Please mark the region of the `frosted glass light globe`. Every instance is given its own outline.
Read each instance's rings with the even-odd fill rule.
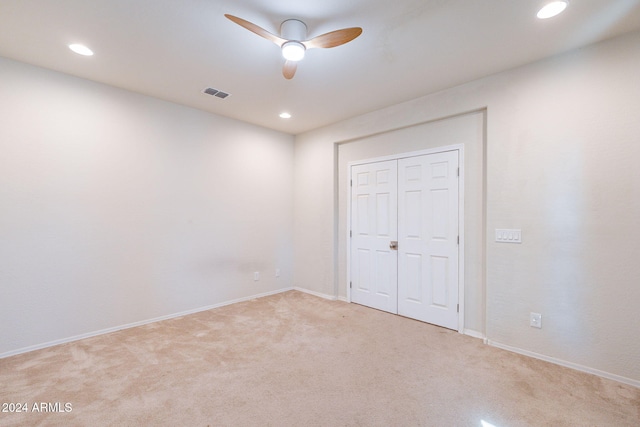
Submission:
[[[292,61],[299,61],[304,58],[305,52],[305,48],[303,44],[299,42],[295,41],[290,41],[282,44],[282,54],[285,59]]]

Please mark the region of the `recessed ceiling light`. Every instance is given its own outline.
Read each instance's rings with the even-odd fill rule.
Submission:
[[[284,119],[288,119],[292,117],[290,113],[286,112],[283,112],[279,114],[279,118],[280,117]]]
[[[91,56],[94,54],[92,50],[85,46],[81,44],[70,44],[68,47],[74,52],[81,55],[86,56]]]
[[[553,17],[559,14],[565,10],[568,5],[568,1],[563,0],[561,1],[553,1],[547,4],[541,8],[537,14],[538,19],[545,19]]]

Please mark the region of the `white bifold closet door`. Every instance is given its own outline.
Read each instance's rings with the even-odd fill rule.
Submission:
[[[458,161],[458,150],[352,166],[351,207],[351,301],[452,329],[458,330]]]

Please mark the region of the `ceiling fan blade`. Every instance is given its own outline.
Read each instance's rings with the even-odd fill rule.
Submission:
[[[297,62],[288,60],[286,60],[283,67],[283,76],[287,79],[292,79],[294,76],[297,69]]]
[[[330,48],[342,45],[351,41],[359,36],[362,32],[362,28],[358,27],[348,28],[334,31],[315,37],[310,40],[302,42],[307,49],[314,48]]]
[[[258,35],[264,38],[273,42],[279,46],[288,40],[286,40],[269,32],[266,30],[250,22],[238,17],[228,14],[223,15],[233,22]]]

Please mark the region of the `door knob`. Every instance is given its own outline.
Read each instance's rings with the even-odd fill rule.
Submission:
[[[398,242],[396,241],[391,241],[389,245],[390,249],[393,250],[397,250],[398,248]]]

